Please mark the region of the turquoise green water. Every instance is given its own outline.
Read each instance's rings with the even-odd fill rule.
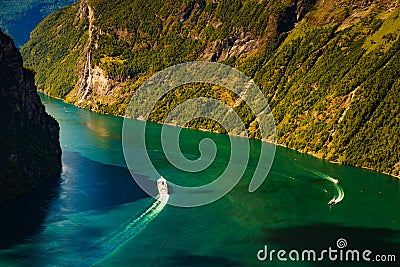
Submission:
[[[59,180],[48,182],[35,192],[0,206],[0,266],[88,266],[92,264],[102,266],[273,266],[314,266],[318,263],[305,261],[284,263],[277,260],[260,262],[256,253],[266,245],[271,249],[314,249],[318,251],[331,247],[336,248],[336,241],[340,238],[346,238],[349,248],[362,250],[369,249],[375,254],[395,254],[400,261],[400,182],[392,177],[348,166],[336,165],[281,147],[277,148],[275,160],[271,171],[263,185],[254,193],[248,193],[248,186],[256,164],[259,141],[251,140],[251,162],[246,171],[245,176],[229,194],[214,203],[196,208],[180,208],[164,205],[147,196],[135,183],[126,167],[121,146],[122,119],[90,112],[42,95],[47,111],[59,121],[61,128],[61,143],[63,151],[63,172]],[[201,139],[208,137],[216,141],[218,149],[217,160],[204,173],[188,175],[170,165],[163,154],[157,136],[161,130],[161,125],[149,124],[147,146],[153,163],[166,178],[178,184],[197,185],[208,183],[226,166],[228,159],[229,140],[226,136],[184,129],[181,135],[182,150],[189,159],[199,157],[198,144]],[[317,265],[330,266],[353,266],[355,262],[332,262],[325,260]],[[332,206],[326,204],[333,198],[340,202]],[[337,186],[332,179],[338,179],[341,183]],[[171,187],[171,198],[175,197]]]

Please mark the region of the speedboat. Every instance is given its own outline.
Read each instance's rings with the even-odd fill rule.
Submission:
[[[333,179],[333,181],[335,184],[339,184],[339,180],[335,179]]]
[[[168,188],[167,184],[166,179],[161,176],[157,181],[157,185],[158,191],[160,196],[165,195],[169,194],[168,193]]]
[[[328,205],[332,205],[336,204],[336,201],[337,200],[333,199],[329,201],[328,204]]]

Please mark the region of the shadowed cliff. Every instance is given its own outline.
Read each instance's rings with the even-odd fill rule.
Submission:
[[[34,73],[23,67],[22,57],[10,37],[6,35],[0,29],[0,148],[0,202],[14,197],[24,192],[30,191],[47,178],[57,177],[61,170],[61,150],[59,142],[59,126],[55,119],[48,115],[37,93],[34,81]]]

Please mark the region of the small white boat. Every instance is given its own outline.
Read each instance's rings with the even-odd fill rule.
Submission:
[[[165,195],[169,194],[168,193],[168,188],[167,184],[166,179],[161,176],[157,181],[157,185],[158,191],[160,196]]]
[[[333,179],[333,181],[335,184],[339,184],[339,180],[335,179]]]
[[[329,201],[328,204],[328,205],[332,205],[336,204],[336,201],[337,200],[333,199]]]

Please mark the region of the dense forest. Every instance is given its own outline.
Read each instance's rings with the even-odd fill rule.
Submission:
[[[400,44],[400,9],[397,1],[377,0],[333,0],[317,1],[313,0],[247,1],[233,0],[127,1],[84,0],[55,12],[47,18],[32,32],[30,41],[21,49],[27,65],[35,70],[38,88],[48,94],[97,112],[123,115],[134,92],[144,81],[156,72],[174,64],[196,60],[216,61],[235,67],[250,76],[260,88],[271,105],[277,127],[278,143],[333,161],[376,170],[399,176],[400,172]],[[179,88],[164,97],[149,120],[162,123],[168,112],[184,100],[201,96],[215,97],[232,106],[238,96],[223,88],[199,84]],[[250,136],[257,137],[255,116],[243,102],[234,108],[248,127]],[[210,129],[219,132],[225,132],[215,122],[197,119],[189,127]]]

